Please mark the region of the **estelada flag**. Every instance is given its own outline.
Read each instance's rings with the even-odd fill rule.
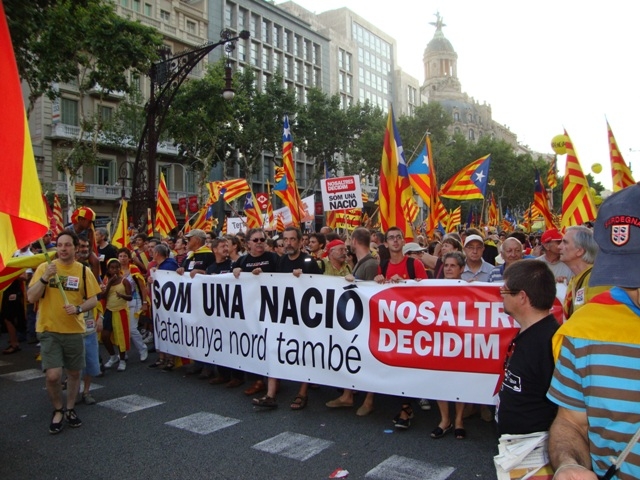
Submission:
[[[466,166],[449,179],[439,192],[440,197],[461,200],[484,199],[487,184],[488,174],[491,158],[489,154],[472,162]]]
[[[3,174],[0,178],[0,249],[0,270],[4,268],[8,260],[16,250],[42,237],[49,230],[49,223],[42,197],[41,186],[38,177],[25,111],[19,77],[3,6],[0,1],[0,85],[3,95],[3,109],[0,118],[0,145],[2,145],[2,158]]]

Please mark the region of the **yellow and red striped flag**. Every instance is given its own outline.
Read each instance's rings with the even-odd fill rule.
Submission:
[[[0,180],[0,252],[0,270],[2,270],[9,259],[16,250],[42,237],[49,230],[49,222],[42,199],[42,193],[35,162],[23,100],[19,77],[3,5],[0,1],[0,84],[3,95],[3,110],[0,116],[0,145],[2,145],[2,158],[3,174]]]
[[[60,199],[57,194],[54,194],[53,215],[53,221],[51,225],[52,232],[56,238],[64,228],[63,216]]]
[[[552,189],[556,187],[557,185],[557,155],[556,155],[551,163],[550,167],[547,174],[547,185]]]
[[[450,213],[448,217],[448,221],[446,231],[448,233],[457,232],[457,227],[461,222],[461,206],[459,206]]]
[[[190,218],[189,212],[188,208],[185,208],[185,221],[183,229],[183,233],[185,234],[191,231]]]
[[[207,183],[207,189],[210,195],[208,203],[215,203],[218,201],[220,192],[220,187],[223,182],[219,181],[215,181]]]
[[[449,179],[439,192],[440,197],[462,200],[484,199],[486,189],[491,158],[489,154],[472,162],[466,166]]]
[[[32,269],[34,270],[42,263],[46,260],[44,253],[35,255],[16,257],[9,258],[4,268],[0,270],[0,293],[4,290],[23,273],[28,269]]]
[[[113,235],[112,234],[111,244],[118,248],[129,248],[130,244],[129,231],[127,223],[127,208],[128,204],[127,200],[121,199],[121,206],[119,216],[117,220],[116,229]]]
[[[199,229],[207,231],[206,229],[207,227],[207,222],[206,215],[208,207],[204,206],[199,210],[198,215],[195,220],[193,225],[190,227],[189,231],[192,229]]]
[[[279,232],[283,232],[285,228],[284,219],[282,214],[278,214],[276,220],[276,231]]]
[[[436,192],[433,201],[435,202],[434,206],[430,210],[429,215],[427,220],[426,229],[428,235],[432,235],[439,224],[446,229],[449,221],[449,215],[447,211],[439,197]]]
[[[635,181],[629,168],[623,158],[618,147],[614,136],[608,121],[607,122],[611,168],[613,184],[613,191],[616,192],[629,186],[635,185]]]
[[[227,235],[228,227],[227,228],[228,221],[227,217],[225,217],[223,223],[222,229],[221,230],[221,234],[223,235]]]
[[[293,141],[288,117],[286,114],[284,118],[283,135],[282,139],[283,145],[282,160],[283,164],[281,168],[276,167],[275,172],[275,179],[274,192],[290,210],[292,219],[293,226],[300,226],[301,220],[304,216],[301,210],[303,206],[298,189],[295,174],[295,162],[293,156]]]
[[[251,189],[246,179],[233,179],[229,180],[220,182],[219,187],[219,193],[223,198],[225,202],[229,203],[234,200],[250,192]]]
[[[596,218],[596,211],[587,180],[582,170],[571,140],[565,129],[565,144],[567,151],[566,167],[563,183],[562,212],[562,228],[574,225],[581,225]]]
[[[246,216],[246,222],[248,228],[262,228],[264,221],[256,200],[252,191],[246,195],[244,207],[244,212]]]
[[[392,108],[390,108],[386,125],[381,159],[380,184],[378,192],[379,208],[379,214],[383,232],[388,231],[390,227],[396,226],[402,231],[406,240],[411,241],[413,237],[413,230],[406,214],[405,206],[412,194],[410,181],[401,139],[395,121]]]
[[[488,209],[488,225],[494,227],[498,225],[499,218],[497,205],[495,199],[495,197],[492,192],[491,196]]]
[[[273,205],[271,199],[271,189],[269,181],[267,179],[267,227],[270,231],[275,228],[275,221],[274,216]]]
[[[171,231],[172,230],[177,227],[177,222],[169,197],[167,186],[164,178],[164,174],[161,171],[160,176],[160,180],[158,188],[158,193],[156,209],[156,222],[155,229],[163,236],[168,236]]]
[[[404,209],[407,218],[412,225],[417,219],[419,213],[419,209],[418,205],[413,197],[409,197],[409,198],[405,204]]]
[[[534,199],[534,203],[533,207],[537,215],[532,218],[535,218],[540,215],[544,218],[545,224],[545,230],[547,230],[555,228],[552,215],[550,209],[546,190],[541,182],[540,173],[536,170],[535,178]]]
[[[152,219],[151,208],[147,208],[147,217],[146,234],[148,238],[153,237],[153,228]]]

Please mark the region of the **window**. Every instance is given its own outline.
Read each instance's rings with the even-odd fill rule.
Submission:
[[[459,112],[454,112],[453,117],[454,117],[454,121],[460,121],[460,117]]]
[[[474,140],[475,138],[474,130],[473,129],[469,129],[469,140]]]
[[[140,12],[140,6],[141,8],[140,0],[133,0],[133,10],[137,12]]]
[[[255,15],[252,14],[250,20],[250,31],[251,37],[255,38],[257,37],[256,33],[257,29],[257,25],[258,19]]]
[[[127,7],[128,9],[129,5],[129,0],[121,0],[121,4],[123,7]]]
[[[172,172],[172,166],[170,165],[164,165],[159,167],[159,172],[163,174],[165,179],[165,183],[166,183],[168,189],[171,190],[174,188],[173,183],[173,178],[171,174]],[[160,175],[159,174],[157,180],[159,180]]]
[[[225,7],[224,18],[225,16],[225,25],[228,27],[235,27],[233,20],[233,9],[234,5],[230,4],[226,4]]]
[[[65,98],[61,98],[61,120],[63,124],[77,126],[79,125],[78,106],[78,102],[79,101]]]
[[[152,5],[147,3],[145,3],[144,6],[144,14],[147,16],[151,17],[152,15]]]
[[[273,45],[277,48],[281,48],[280,31],[281,29],[282,28],[276,25],[273,25],[272,34],[272,41]]]
[[[108,106],[101,106],[100,109],[100,118],[103,123],[110,122],[113,116],[113,108]]]
[[[95,177],[94,181],[99,185],[113,185],[115,182],[115,180],[111,178],[112,171],[114,171],[114,166],[112,161],[106,160],[101,160],[96,166]],[[114,177],[115,179],[115,172]]]
[[[258,66],[259,62],[258,53],[258,48],[257,44],[253,43],[251,45],[251,64],[255,66]]]
[[[270,29],[268,24],[266,20],[262,19],[261,27],[262,41],[266,43],[270,43],[269,38]]]
[[[351,53],[345,52],[345,67],[344,67],[347,71],[351,72]]]
[[[197,28],[196,22],[190,20],[186,20],[186,28],[187,32],[192,34],[195,35],[196,35],[196,26]]]
[[[196,178],[195,171],[191,169],[186,169],[186,186],[185,190],[190,193],[195,193],[196,191]]]
[[[246,48],[245,41],[243,40],[239,40],[237,44],[238,46],[238,57],[237,57],[239,61],[246,62]]]
[[[134,89],[139,92],[141,91],[141,80],[139,75],[132,73],[131,72],[130,79],[130,86]]]
[[[271,53],[270,49],[266,48],[263,47],[262,52],[262,69],[265,70],[270,70],[270,61]]]
[[[171,22],[170,21],[170,12],[169,12],[165,10],[161,10],[160,12],[160,16],[161,20],[167,23]]]

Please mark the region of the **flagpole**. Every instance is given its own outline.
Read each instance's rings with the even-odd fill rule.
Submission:
[[[117,230],[117,226],[118,220],[120,217],[121,212],[122,208],[122,198],[118,209],[118,213],[116,217],[116,223],[115,221],[116,226],[116,230]],[[112,234],[116,232],[108,231],[108,238],[110,239],[114,238],[112,236]]]
[[[65,305],[69,305],[69,302],[58,275],[56,271],[54,276],[56,284],[63,298]],[[45,258],[48,264],[52,263],[51,257],[49,255],[43,241],[40,237],[39,242],[42,250],[45,256]]]

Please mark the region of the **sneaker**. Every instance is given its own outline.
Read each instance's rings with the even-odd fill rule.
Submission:
[[[126,361],[124,360],[120,360],[119,364],[117,368],[118,373],[119,372],[122,372],[126,370]]]
[[[145,362],[146,361],[148,357],[148,353],[149,353],[147,348],[146,348],[140,352],[140,360],[141,362]]]
[[[81,399],[82,397],[82,402],[87,405],[93,405],[97,402],[96,401],[92,396],[90,393],[83,393]]]
[[[421,409],[425,411],[431,410],[431,406],[429,400],[427,399],[420,399],[418,403]]]
[[[113,366],[119,362],[120,362],[120,359],[118,355],[111,355],[109,359],[104,365],[104,368],[107,369],[111,368]]]
[[[82,426],[82,422],[77,415],[75,411],[75,409],[70,409],[66,411],[65,416],[66,420],[70,427],[75,428]]]

